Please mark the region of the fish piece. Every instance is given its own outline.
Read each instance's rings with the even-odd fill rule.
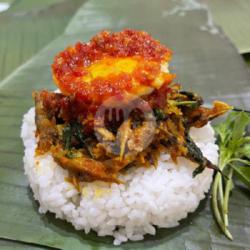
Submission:
[[[107,141],[114,141],[115,139],[115,137],[112,132],[111,132],[105,128],[101,127],[100,128],[96,128],[96,132],[102,137],[102,140]]]
[[[121,126],[119,128],[117,133],[117,137],[120,144],[120,155],[119,155],[121,160],[122,160],[125,153],[126,147],[127,142],[129,138],[130,137],[132,132],[131,125],[131,119],[127,119],[127,120],[123,122]]]
[[[109,182],[114,182],[118,183],[120,182],[117,178],[116,174],[113,169],[106,166],[102,163],[93,159],[89,158],[88,156],[82,155],[78,157],[69,158],[67,155],[68,151],[64,150],[60,146],[56,146],[51,149],[51,152],[54,159],[60,166],[72,172],[84,177],[86,174],[88,177],[88,181],[91,177],[92,180],[101,180]]]
[[[37,130],[36,131],[36,136],[39,137],[37,148],[37,153],[41,154],[46,152],[50,150],[51,146],[57,141],[58,137],[58,133],[56,125],[56,120],[48,116],[50,115],[45,111],[43,103],[43,99],[39,92],[33,92],[33,97],[35,101],[35,121]]]
[[[193,126],[198,128],[202,127],[208,123],[208,122],[217,117],[223,114],[232,109],[232,106],[220,101],[214,101],[213,103],[213,107],[211,108],[202,107],[202,106],[195,110],[191,112],[188,116],[189,122],[189,126]]]
[[[145,149],[147,148],[154,138],[154,137],[156,130],[156,125],[154,117],[150,114],[148,119],[142,122],[142,126],[140,126],[136,128],[132,131],[131,135],[127,143],[129,152],[130,151],[134,153],[132,154],[137,154],[141,152]]]

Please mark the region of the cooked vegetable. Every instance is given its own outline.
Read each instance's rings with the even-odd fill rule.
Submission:
[[[204,156],[188,135],[190,126],[200,126],[219,114],[223,113],[231,107],[225,104],[215,105],[212,109],[204,108],[197,105],[202,103],[201,98],[194,94],[183,95],[180,90],[180,86],[176,86],[172,90],[165,93],[165,104],[162,108],[156,107],[151,100],[155,95],[145,97],[147,103],[151,103],[154,113],[146,109],[143,113],[136,110],[130,113],[129,119],[120,118],[118,123],[116,117],[111,116],[103,117],[104,121],[100,122],[94,115],[92,109],[82,108],[82,102],[76,101],[74,97],[67,97],[62,94],[52,93],[45,91],[35,92],[37,135],[39,140],[37,151],[43,153],[51,151],[54,146],[65,149],[64,156],[70,160],[60,160],[58,155],[53,154],[57,162],[63,167],[73,171],[74,162],[79,162],[79,155],[84,154],[84,158],[88,157],[93,160],[88,165],[89,167],[97,162],[102,164],[106,161],[111,161],[117,171],[119,171],[131,163],[139,163],[148,166],[152,164],[157,165],[157,160],[161,151],[169,152],[174,161],[179,156],[187,157],[192,161],[198,163],[198,167],[194,171],[194,176],[202,172],[205,167],[216,169]],[[107,170],[106,175],[110,174],[110,178],[105,178],[101,175],[94,174],[91,179],[114,180],[112,171]],[[194,96],[200,102],[192,101],[188,100],[189,96]],[[85,176],[86,175],[84,167],[78,170]],[[141,101],[142,110],[145,101]],[[191,102],[195,102],[195,105],[189,105]],[[128,105],[133,106],[133,104],[128,103]],[[94,127],[94,124],[100,124]]]
[[[71,127],[70,125],[66,125],[64,129],[63,130],[63,141],[65,148],[65,149],[70,150],[71,146],[71,142],[72,134]]]
[[[212,164],[209,160],[204,157],[201,151],[188,134],[187,132],[186,135],[186,146],[188,151],[187,155],[187,159],[188,158],[194,162],[198,163],[198,167],[194,170],[193,175],[193,177],[200,173],[207,167],[215,170],[219,170],[216,166]]]
[[[155,108],[153,111],[156,119],[158,121],[166,119],[167,117],[163,110],[159,108]]]
[[[237,177],[241,181],[250,188],[250,137],[246,135],[246,129],[250,122],[250,115],[245,112],[231,112],[225,121],[214,127],[218,137],[218,143],[220,151],[219,156],[219,168],[223,173],[227,174],[228,178],[223,180],[223,177],[218,173],[216,173],[212,188],[212,207],[217,222],[221,229],[228,238],[232,240],[233,237],[229,230],[228,208],[229,196],[234,187],[233,180],[233,176]]]

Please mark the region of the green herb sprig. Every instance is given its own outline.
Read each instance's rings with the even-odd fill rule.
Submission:
[[[214,127],[218,138],[219,154],[219,162],[218,166],[221,171],[229,177],[225,178],[217,171],[212,187],[212,207],[216,221],[223,232],[231,241],[233,237],[229,230],[228,207],[230,193],[234,187],[233,180],[233,174],[241,181],[250,188],[250,137],[246,135],[246,129],[250,122],[250,115],[245,112],[231,112],[225,121]]]

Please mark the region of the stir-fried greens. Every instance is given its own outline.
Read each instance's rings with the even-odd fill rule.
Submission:
[[[193,126],[198,127],[202,126],[215,117],[227,111],[230,107],[223,103],[215,102],[214,107],[210,109],[201,106],[202,100],[200,96],[180,91],[180,86],[176,84],[166,93],[165,106],[156,106],[151,103],[153,112],[135,110],[131,112],[127,119],[123,119],[119,120],[108,117],[104,120],[105,126],[94,126],[94,124],[100,124],[100,117],[96,117],[91,113],[84,117],[82,113],[72,115],[72,109],[77,109],[77,102],[74,98],[57,93],[53,93],[46,91],[34,92],[34,96],[36,105],[36,114],[37,134],[39,137],[37,152],[40,153],[50,152],[56,161],[63,167],[76,174],[80,180],[101,180],[113,182],[119,182],[117,175],[121,170],[130,165],[144,166],[157,165],[157,161],[161,152],[166,152],[170,154],[173,160],[177,160],[177,157],[183,156],[198,164],[198,168],[194,169],[194,176],[203,171],[204,167],[217,168],[203,156],[202,153],[189,136],[189,129]],[[139,102],[153,103],[156,99],[151,99],[149,95]],[[198,100],[194,101],[193,95]]]

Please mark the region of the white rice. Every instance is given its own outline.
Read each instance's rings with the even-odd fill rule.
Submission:
[[[187,217],[188,213],[194,211],[198,206],[200,201],[205,197],[204,193],[208,191],[212,180],[213,170],[207,169],[192,179],[192,172],[197,165],[188,160],[180,157],[177,165],[172,162],[169,155],[165,154],[161,155],[158,167],[142,168],[130,168],[126,174],[119,177],[125,181],[125,184],[110,184],[99,181],[91,183],[85,182],[81,183],[81,193],[78,192],[72,184],[68,183],[64,178],[68,176],[68,172],[57,165],[49,154],[37,157],[35,157],[34,152],[36,147],[34,113],[34,108],[31,108],[24,116],[21,134],[25,148],[24,165],[25,172],[28,177],[35,199],[39,201],[40,205],[39,212],[44,214],[48,211],[55,213],[56,217],[72,223],[77,230],[83,230],[86,234],[93,230],[100,236],[110,235],[114,237],[114,244],[118,245],[129,240],[135,241],[142,240],[145,234],[156,235],[156,226],[162,228],[174,227],[178,225],[180,220]],[[197,129],[191,129],[191,135],[206,157],[215,164],[217,163],[218,154],[217,153],[218,148],[215,144],[214,133],[210,125]]]

